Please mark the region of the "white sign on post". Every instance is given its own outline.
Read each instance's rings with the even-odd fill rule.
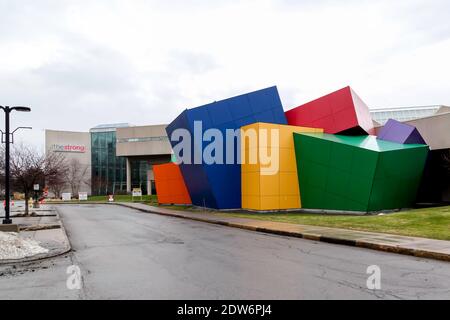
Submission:
[[[62,200],[65,201],[70,201],[71,199],[71,193],[62,193]]]
[[[34,191],[39,191],[39,184],[34,184],[33,187]]]
[[[88,199],[88,193],[86,192],[79,192],[79,200],[82,201],[87,201]]]
[[[132,193],[132,197],[142,197],[142,189],[140,188],[133,188]]]

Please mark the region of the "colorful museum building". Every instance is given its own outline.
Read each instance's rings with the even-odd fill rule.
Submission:
[[[87,167],[84,189],[91,194],[106,194],[129,193],[132,188],[141,188],[144,194],[152,194],[155,190],[160,205],[190,205],[219,210],[279,211],[294,210],[371,212],[414,207],[418,202],[427,204],[450,202],[450,108],[445,106],[378,109],[369,110],[367,104],[348,86],[308,102],[299,104],[289,110],[284,110],[277,88],[273,86],[184,110],[167,125],[133,126],[127,124],[103,125],[92,128],[89,133],[46,130],[46,152],[64,152],[69,159],[74,159]]]

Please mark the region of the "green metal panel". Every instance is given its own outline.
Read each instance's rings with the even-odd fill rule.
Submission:
[[[416,145],[416,148],[406,149],[398,151],[392,151],[380,153],[380,158],[378,163],[372,190],[369,207],[369,211],[407,207],[414,203],[424,168],[428,151],[428,147],[424,145]]]
[[[368,211],[407,207],[413,203],[422,173],[428,148],[424,145],[406,145],[377,140],[375,136],[344,136],[316,133],[294,133],[294,139],[302,206],[304,208],[358,211]]]

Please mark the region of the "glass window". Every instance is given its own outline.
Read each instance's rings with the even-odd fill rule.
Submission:
[[[126,165],[125,158],[121,157],[116,157],[116,136],[115,132],[93,132],[91,135],[91,154],[93,179],[92,184],[92,191],[94,195],[104,195],[121,190],[126,190],[126,178],[125,174],[126,170]]]

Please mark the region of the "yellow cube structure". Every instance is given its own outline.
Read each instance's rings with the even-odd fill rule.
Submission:
[[[241,127],[241,177],[242,209],[266,211],[275,210],[297,209],[301,207],[301,202],[297,171],[293,137],[293,133],[312,132],[323,132],[323,129],[284,125],[265,123],[260,122]]]

